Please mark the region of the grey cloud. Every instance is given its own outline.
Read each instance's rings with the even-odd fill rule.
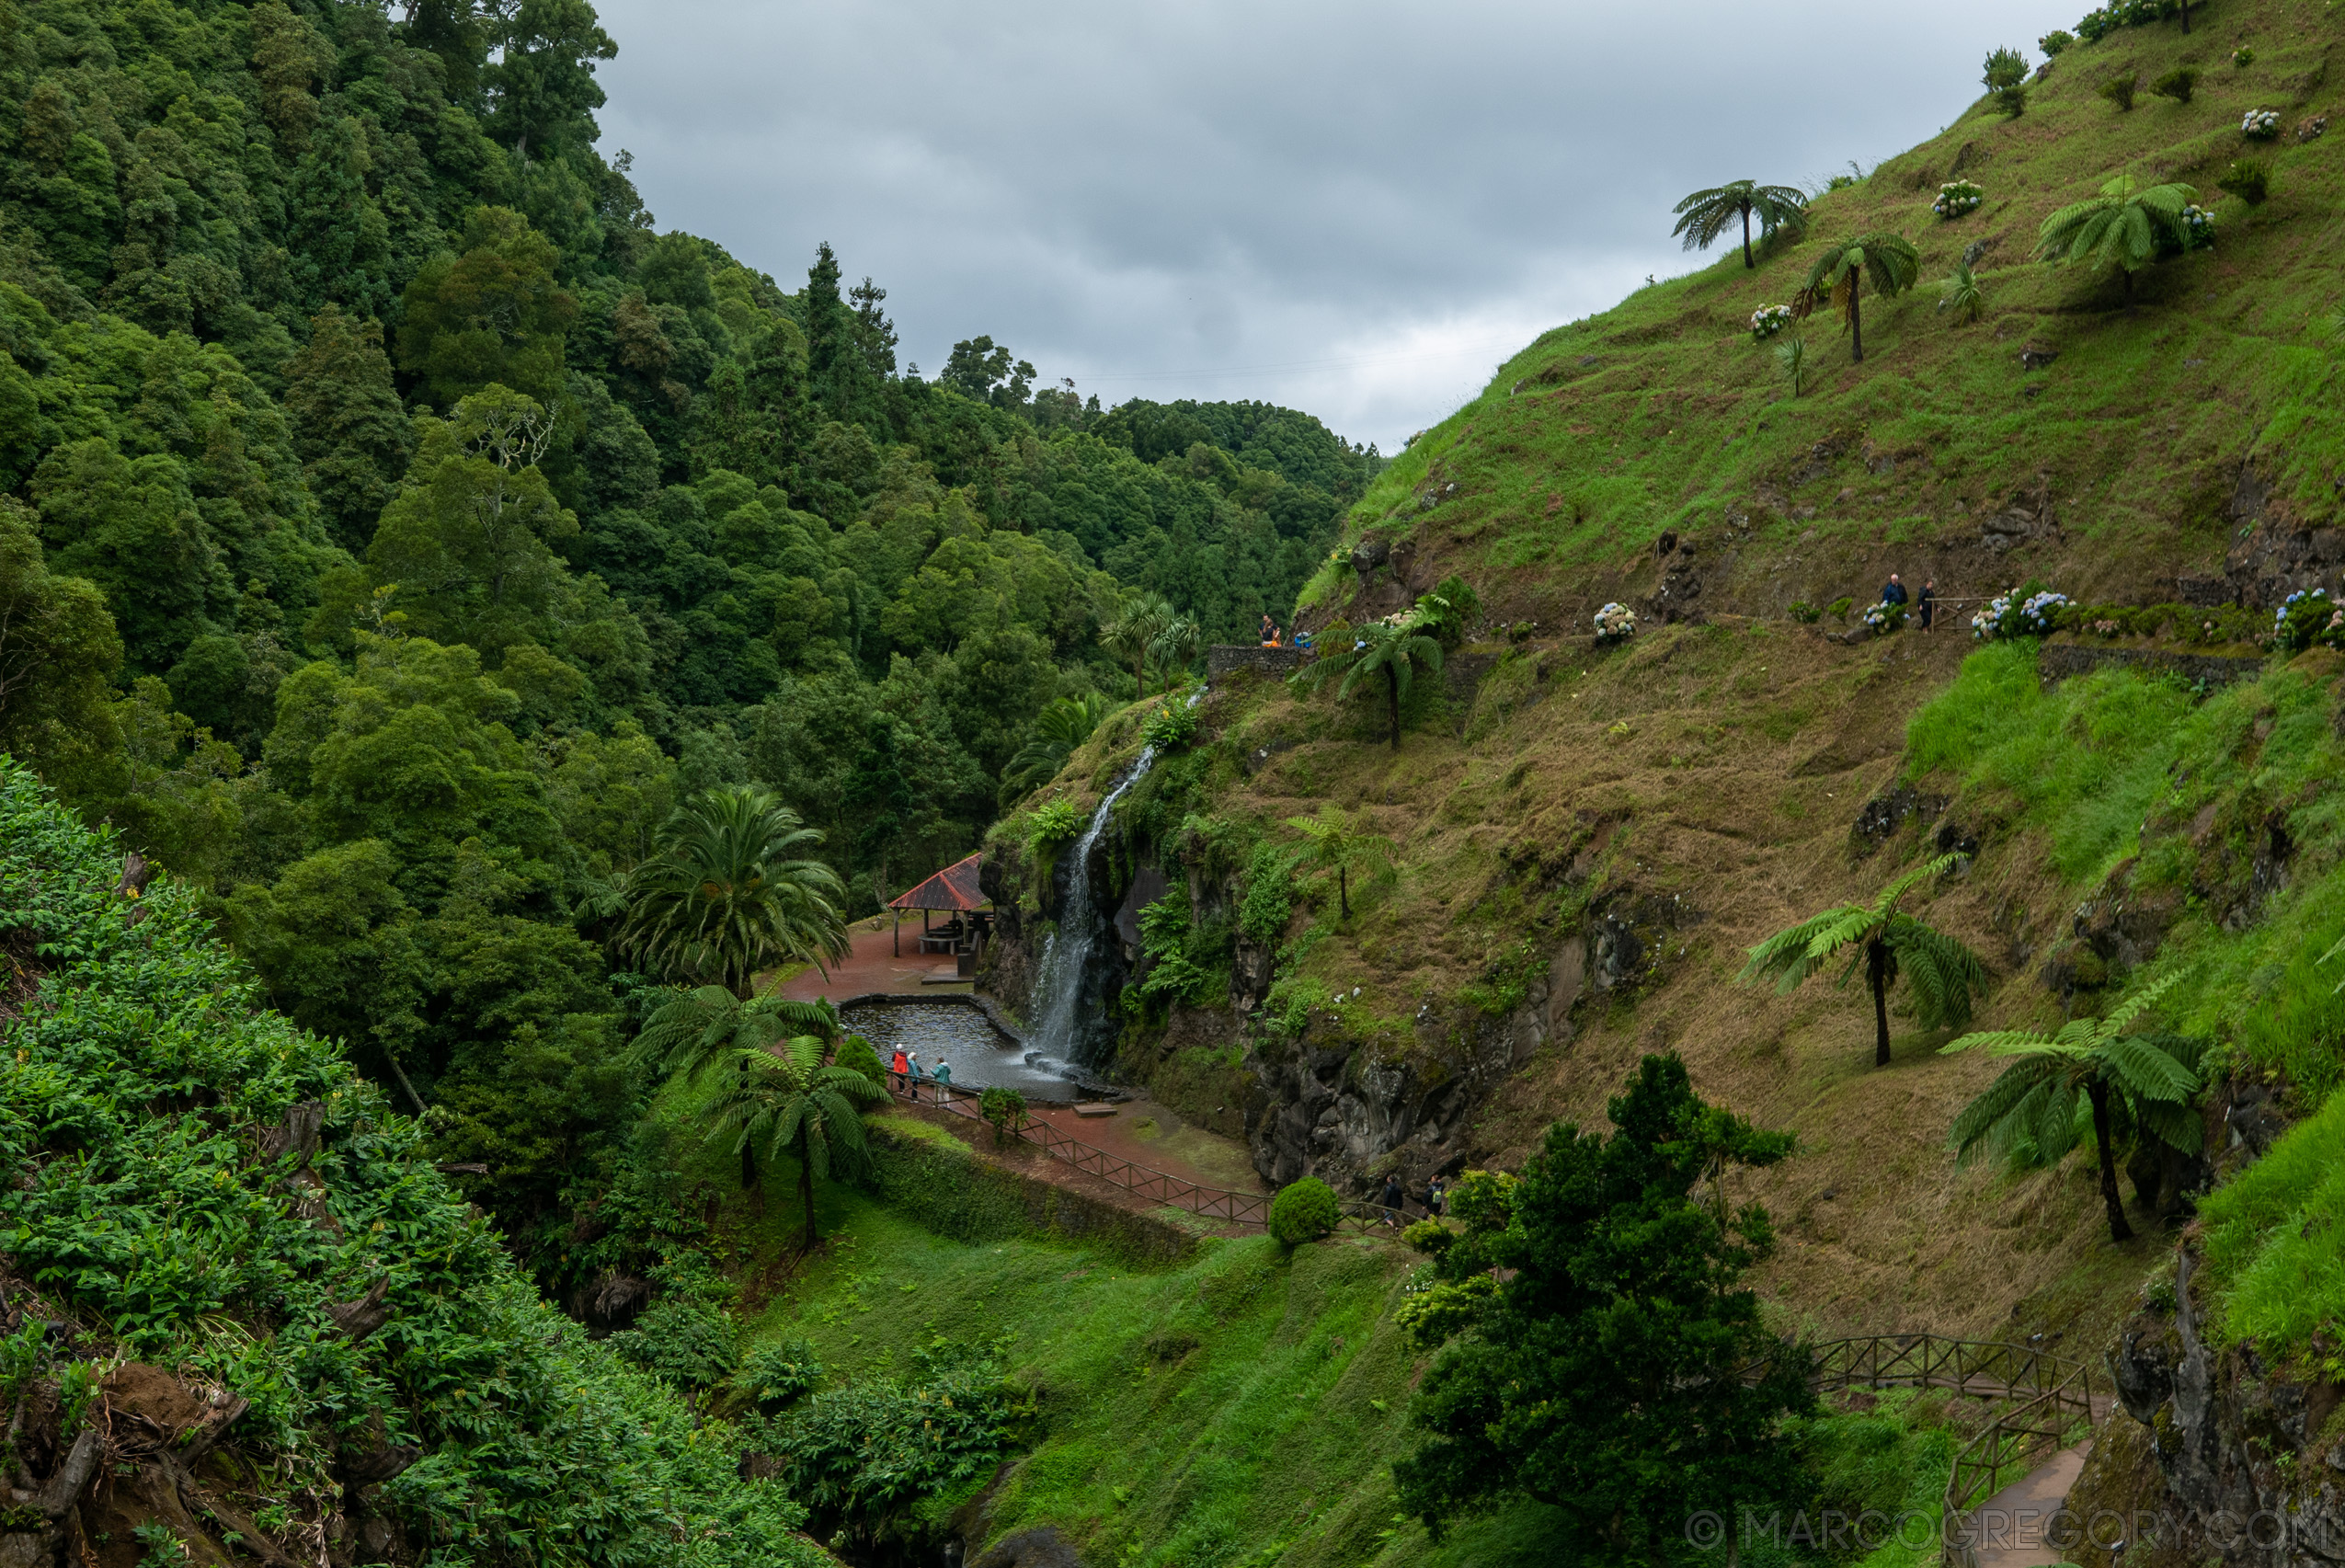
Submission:
[[[713,0],[604,0],[601,11],[622,52],[605,68],[604,146],[634,151],[637,181],[662,223],[703,233],[794,287],[819,239],[888,288],[908,357],[933,368],[955,339],[985,332],[1110,404],[1128,395],[1261,397],[1310,409],[1349,437],[1393,445],[1473,394],[1496,362],[1546,326],[1605,307],[1642,279],[1691,265],[1669,238],[1670,207],[1686,189],[1742,177],[1796,182],[1890,155],[1934,132],[1973,101],[1985,52],[2075,20],[2040,0],[1887,8],[1853,0],[1768,6],[1688,0],[1655,5],[1397,5],[1186,0],[1175,6],[885,0],[719,5]]]

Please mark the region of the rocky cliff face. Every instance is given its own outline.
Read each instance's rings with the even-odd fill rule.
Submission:
[[[2186,1238],[2178,1250],[2173,1277],[2145,1289],[2144,1308],[2122,1329],[2109,1361],[2119,1402],[2068,1504],[2082,1520],[2122,1515],[2126,1529],[2103,1528],[2069,1553],[2084,1568],[2196,1568],[2213,1562],[2249,1568],[2292,1568],[2345,1559],[2345,1441],[2333,1422],[2343,1391],[2335,1384],[2270,1365],[2252,1345],[2220,1346],[2208,1342],[2195,1240]],[[2232,1165],[2260,1156],[2285,1127],[2277,1088],[2261,1082],[2224,1085],[2208,1112],[2216,1157]]]

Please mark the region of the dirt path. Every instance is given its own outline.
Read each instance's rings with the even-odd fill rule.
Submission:
[[[1079,1170],[1033,1144],[1019,1142],[997,1150],[986,1124],[924,1104],[912,1107],[898,1101],[890,1115],[919,1118],[950,1131],[982,1159],[1037,1180],[1075,1192],[1129,1212],[1164,1217],[1165,1207],[1101,1177]],[[1247,1167],[1244,1185],[1237,1185],[1229,1163],[1234,1145],[1211,1134],[1184,1129],[1223,1148],[1197,1164],[1189,1156],[1201,1151],[1192,1143],[1176,1142],[1177,1133],[1152,1139],[1134,1135],[1128,1128],[1121,1135],[1104,1134],[1097,1119],[1067,1127],[1070,1135],[1115,1154],[1189,1182],[1242,1191],[1262,1191]],[[1203,1233],[1234,1236],[1260,1234],[1258,1227],[1224,1225],[1192,1215],[1178,1222]],[[1168,1117],[1170,1114],[1143,1101],[1121,1105],[1118,1118],[1136,1113],[1147,1119],[1150,1110]]]
[[[1977,1532],[1976,1568],[2046,1568],[2070,1560],[2065,1552],[2044,1539],[2054,1517],[2063,1509],[2092,1448],[2089,1441],[2061,1452],[1996,1494],[1973,1511],[1973,1522]]]

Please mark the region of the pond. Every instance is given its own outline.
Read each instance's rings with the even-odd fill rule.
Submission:
[[[1035,1099],[1066,1100],[1078,1097],[1079,1086],[1040,1056],[998,1030],[978,1007],[937,1001],[868,1003],[842,1008],[841,1016],[847,1027],[870,1038],[886,1060],[898,1047],[918,1054],[924,1070],[941,1059],[950,1064],[952,1082],[960,1088],[1012,1088]]]

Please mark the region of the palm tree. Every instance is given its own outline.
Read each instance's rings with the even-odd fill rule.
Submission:
[[[1201,630],[1195,620],[1184,615],[1176,615],[1168,621],[1150,643],[1149,655],[1169,687],[1175,670],[1184,670],[1195,658],[1202,637]]]
[[[1092,735],[1106,710],[1105,700],[1095,692],[1080,698],[1059,697],[1036,715],[1034,736],[1012,759],[1003,771],[1004,795],[1022,794],[1055,777],[1070,755]]]
[[[753,1180],[754,1148],[762,1139],[772,1157],[792,1152],[798,1159],[806,1229],[802,1251],[810,1250],[818,1239],[814,1191],[816,1179],[857,1176],[868,1163],[868,1149],[858,1106],[882,1099],[883,1091],[854,1068],[824,1064],[821,1042],[810,1036],[789,1038],[778,1050],[749,1048],[735,1052],[738,1071],[713,1107],[711,1139],[734,1130],[747,1184]]]
[[[1733,222],[1740,221],[1746,269],[1755,267],[1751,240],[1751,219],[1758,217],[1763,241],[1779,228],[1793,237],[1803,230],[1807,216],[1805,192],[1792,187],[1761,186],[1746,179],[1687,195],[1673,211],[1681,216],[1672,234],[1683,236],[1685,250],[1707,249]]]
[[[1111,651],[1132,661],[1135,674],[1136,698],[1146,696],[1145,668],[1155,640],[1177,616],[1172,606],[1161,596],[1127,592],[1119,599],[1115,614],[1100,631],[1101,643]]]
[[[629,914],[617,940],[620,948],[668,978],[719,983],[745,1001],[757,973],[784,960],[839,961],[851,948],[839,906],[845,890],[833,871],[806,855],[823,838],[761,786],[711,790],[679,807],[662,829],[657,852],[629,876]]]
[[[1339,881],[1339,907],[1342,918],[1348,920],[1348,872],[1356,868],[1370,875],[1390,868],[1394,845],[1390,839],[1356,830],[1349,816],[1341,808],[1329,803],[1314,817],[1299,817],[1287,819],[1286,825],[1305,834],[1309,841],[1302,861],[1321,870],[1334,870]]]
[[[1354,631],[1355,647],[1325,653],[1308,669],[1307,679],[1316,685],[1340,672],[1344,676],[1336,696],[1342,700],[1362,676],[1381,673],[1386,680],[1390,720],[1390,745],[1397,753],[1401,740],[1400,701],[1411,685],[1416,664],[1422,663],[1437,671],[1443,664],[1438,640],[1422,631],[1426,608],[1423,601],[1413,610],[1367,624]]]
[[[1900,235],[1880,232],[1833,246],[1813,264],[1799,302],[1803,315],[1828,297],[1852,335],[1852,360],[1863,361],[1859,295],[1868,278],[1878,293],[1892,297],[1913,286],[1918,275],[1919,258],[1916,249]]]
[[[1892,882],[1870,905],[1847,905],[1822,911],[1754,945],[1737,983],[1775,977],[1779,990],[1787,994],[1842,951],[1849,952],[1849,965],[1840,977],[1843,986],[1861,964],[1874,1000],[1877,1066],[1888,1066],[1891,1057],[1886,995],[1901,976],[1906,980],[1925,1028],[1962,1028],[1970,1021],[1973,992],[1984,994],[1987,979],[1982,961],[1961,942],[1897,910],[1898,901],[1919,882],[1947,872],[1962,857],[1951,853],[1936,858]]]
[[[2131,175],[2120,175],[2103,185],[2099,195],[2058,210],[2043,221],[2036,254],[2042,258],[2074,262],[2089,261],[2096,272],[2114,264],[2122,272],[2126,307],[2132,310],[2133,274],[2164,256],[2185,248],[2187,236],[2183,214],[2195,194],[2194,187],[2176,182],[2141,189]]]
[[[1941,1048],[1948,1054],[1983,1047],[1990,1055],[2019,1059],[1955,1117],[1949,1137],[1962,1162],[1981,1152],[2027,1165],[2049,1165],[2063,1157],[2076,1141],[2078,1093],[2089,1105],[2099,1159],[2100,1185],[2112,1242],[2123,1242],[2133,1235],[2123,1212],[2114,1159],[2117,1115],[2126,1112],[2140,1128],[2185,1153],[2196,1151],[2202,1130],[2189,1105],[2201,1086],[2193,1043],[2176,1036],[2127,1034],[2127,1026],[2180,978],[2173,974],[2130,997],[2102,1019],[2073,1019],[2055,1034],[2029,1031],[1980,1032],[1965,1036]]]

